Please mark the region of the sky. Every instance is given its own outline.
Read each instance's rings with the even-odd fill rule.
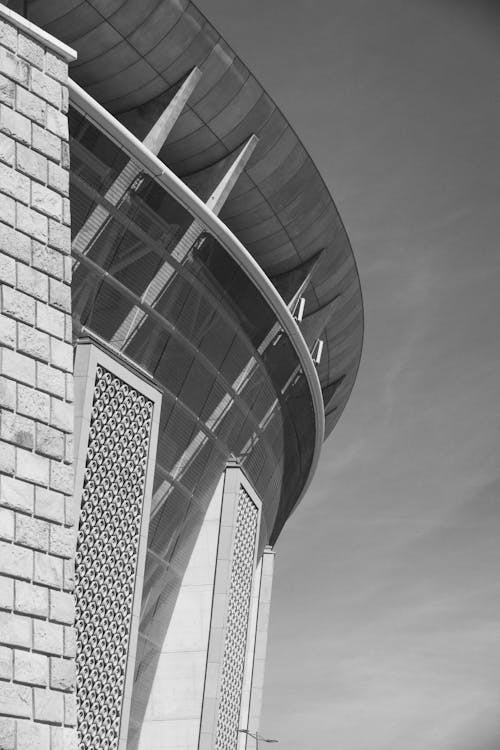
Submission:
[[[279,739],[283,750],[318,748],[350,750],[500,750],[500,254],[498,249],[500,178],[500,2],[474,0],[228,0],[199,0],[198,4],[282,108],[316,162],[338,206],[352,242],[360,272],[365,304],[365,345],[358,380],[341,421],[325,445],[314,482],[278,542],[261,732]]]

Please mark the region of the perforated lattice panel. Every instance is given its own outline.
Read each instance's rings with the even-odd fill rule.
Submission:
[[[153,403],[103,367],[98,367],[92,405],[76,558],[76,567],[77,691],[79,748],[117,749],[118,744],[139,543]]]
[[[254,562],[258,514],[257,508],[245,491],[240,487],[238,504],[231,571],[227,621],[215,745],[216,750],[235,750],[237,743],[244,670]]]

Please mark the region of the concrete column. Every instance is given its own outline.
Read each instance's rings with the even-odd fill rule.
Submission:
[[[0,9],[0,531],[0,748],[7,750],[76,748],[74,601],[73,597],[74,521],[72,509],[73,473],[73,350],[72,346],[69,181],[67,64],[77,56],[72,50],[2,5]]]
[[[125,750],[127,739],[145,563],[161,403],[161,395],[148,376],[126,361],[111,356],[93,340],[85,339],[78,343],[75,360],[75,515],[79,520],[75,575],[76,620],[77,723],[82,747],[111,747]]]
[[[220,750],[224,748],[237,748],[239,737],[237,730],[241,727],[242,712],[245,715],[245,685],[249,660],[248,655],[252,647],[252,632],[255,621],[255,600],[254,593],[256,560],[260,522],[261,502],[238,465],[231,465],[226,468],[224,486],[209,640],[199,743],[198,750]]]
[[[204,688],[219,533],[224,480],[222,476],[208,508],[183,579],[169,626],[158,661],[145,716],[139,731],[140,737],[137,744],[131,741],[128,746],[142,750],[196,750],[198,745]]]
[[[159,657],[143,723],[129,743],[130,750],[210,750],[220,747],[236,748],[241,716],[247,722],[258,616],[258,602],[261,583],[261,565],[255,574],[261,503],[238,465],[228,465],[213,496],[185,573],[166,636]]]

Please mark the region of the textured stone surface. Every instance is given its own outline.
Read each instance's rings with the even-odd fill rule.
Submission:
[[[68,164],[62,164],[63,144],[67,139],[67,109],[63,92],[67,79],[67,65],[55,52],[56,40],[48,52],[45,42],[27,31],[26,22],[0,9],[0,457],[0,675],[0,749],[5,750],[77,750],[74,716],[74,604],[70,577],[65,578],[64,561],[73,554],[74,530],[66,526],[66,504],[71,498],[72,459],[71,442],[74,408],[65,394],[72,392],[66,381],[72,379],[72,346],[65,340],[70,321],[70,269],[63,260],[69,251],[68,208]]]

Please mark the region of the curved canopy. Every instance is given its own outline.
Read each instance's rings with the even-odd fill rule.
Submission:
[[[144,136],[195,66],[203,73],[158,156],[204,199],[234,154],[255,133],[259,141],[220,215],[279,288],[301,284],[300,269],[309,269],[303,294],[306,299],[304,331],[324,339],[323,355],[318,369],[324,397],[327,434],[333,428],[347,401],[356,376],[362,347],[363,315],[361,292],[354,256],[340,216],[320,174],[287,120],[260,84],[193,3],[183,0],[50,0],[30,0],[28,18],[77,50],[79,59],[71,66],[70,76],[139,137]]]

